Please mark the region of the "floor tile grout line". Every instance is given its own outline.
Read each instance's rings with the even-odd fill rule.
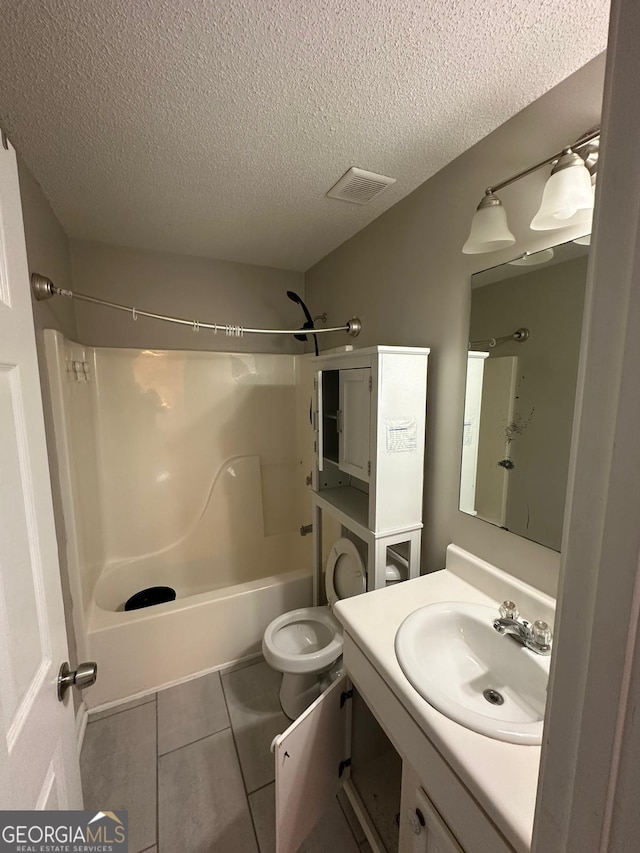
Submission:
[[[230,729],[242,782],[245,794],[247,806],[253,830],[258,853],[261,853],[261,848],[256,827],[252,809],[250,804],[248,791],[244,773],[240,759],[237,743],[228,701],[225,688],[222,677],[220,675],[220,683],[226,708],[230,723]]]
[[[192,741],[185,743],[178,747],[173,748],[157,755],[158,759],[176,752],[189,746],[191,746],[204,740],[231,729],[231,726],[225,726],[225,727],[215,731],[216,732],[210,732]]]
[[[270,785],[276,784],[275,783],[275,779],[273,779],[269,781],[250,791],[247,791],[248,796],[250,796],[257,793]]]

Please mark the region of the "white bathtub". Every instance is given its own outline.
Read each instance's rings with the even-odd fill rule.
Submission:
[[[67,340],[58,332],[46,330],[45,341],[65,530],[67,567],[78,659],[98,661],[98,681],[83,697],[91,708],[145,693],[259,653],[264,627],[279,614],[311,603],[311,573],[295,569],[311,565],[311,541],[298,533],[312,519],[304,473],[312,468],[312,437],[308,417],[314,365],[294,355],[136,350],[87,347]],[[124,603],[135,593],[155,585],[175,588],[177,601],[124,613]]]
[[[104,584],[97,583],[96,598],[92,604],[87,635],[89,656],[100,663],[97,682],[84,696],[90,708],[107,705],[168,686],[195,675],[221,668],[228,664],[248,658],[260,652],[263,632],[269,622],[283,612],[312,604],[311,572],[307,570],[297,570],[216,590],[182,596],[172,602],[127,612],[99,606],[98,599],[105,604],[127,600],[127,590],[117,591],[117,573],[107,573]],[[124,577],[131,578],[130,568]]]

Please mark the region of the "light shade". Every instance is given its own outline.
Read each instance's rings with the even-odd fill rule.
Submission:
[[[487,193],[479,204],[472,220],[470,234],[462,249],[463,253],[472,254],[489,252],[510,246],[515,243],[515,238],[508,226],[506,212],[499,198],[492,193]]]
[[[593,207],[593,194],[591,184],[591,176],[582,159],[571,151],[567,151],[554,167],[545,186],[540,207],[529,226],[534,230],[550,230],[567,227],[587,222]]]

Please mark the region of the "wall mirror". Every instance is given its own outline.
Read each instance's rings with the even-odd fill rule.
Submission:
[[[559,552],[561,541],[582,322],[589,246],[572,241],[472,275],[472,292],[461,466],[460,510]]]

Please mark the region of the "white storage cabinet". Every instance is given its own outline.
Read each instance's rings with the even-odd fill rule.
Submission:
[[[420,564],[426,412],[428,348],[378,346],[349,352],[320,356],[316,361],[318,370],[314,381],[315,399],[313,411],[315,464],[312,477],[315,547],[315,578],[321,575],[321,512],[327,512],[367,544],[367,590],[384,587],[388,548],[398,547],[405,561],[407,577],[418,577]],[[320,597],[316,583],[316,603]]]

